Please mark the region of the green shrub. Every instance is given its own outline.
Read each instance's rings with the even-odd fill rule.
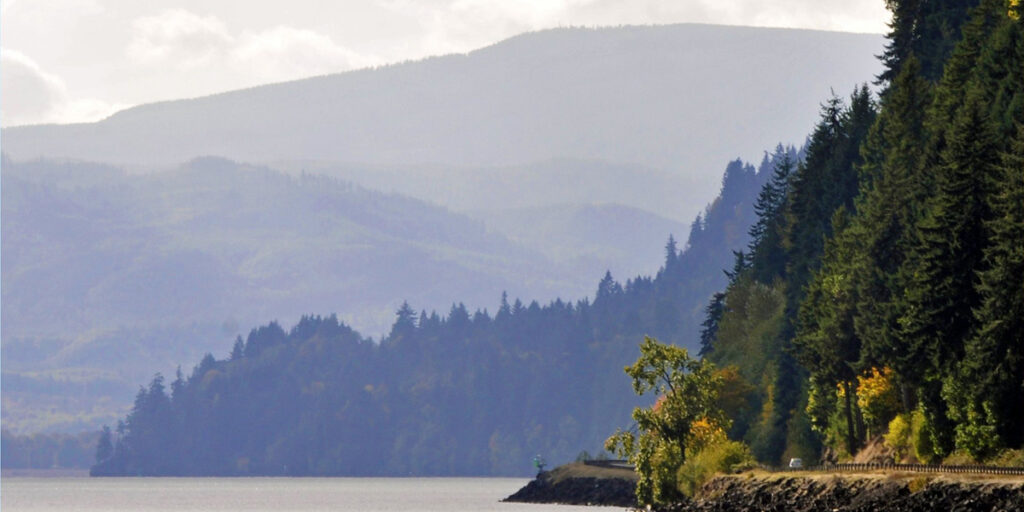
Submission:
[[[929,463],[938,462],[941,458],[936,452],[930,435],[926,417],[921,409],[916,409],[911,416],[911,442],[916,458],[923,463]]]
[[[894,461],[899,462],[909,453],[912,446],[911,440],[912,436],[912,419],[911,415],[905,414],[898,415],[889,422],[888,431],[884,437],[885,442],[894,452]]]
[[[681,493],[692,497],[709,480],[715,475],[721,473],[732,473],[750,469],[757,465],[748,446],[740,442],[727,440],[706,447],[692,457],[688,458],[679,469],[676,479]]]
[[[976,461],[980,461],[991,456],[997,452],[1000,442],[994,425],[987,424],[982,414],[980,414],[973,410],[968,410],[966,421],[957,425],[955,438],[957,449],[965,451]]]

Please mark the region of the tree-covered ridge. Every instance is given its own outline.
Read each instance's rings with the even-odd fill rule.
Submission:
[[[537,451],[556,461],[595,445],[615,427],[625,425],[624,412],[637,403],[619,372],[645,334],[694,348],[720,369],[713,376],[717,405],[731,419],[712,426],[746,443],[761,462],[853,455],[868,439],[883,435],[898,456],[936,462],[957,452],[977,460],[1024,445],[1024,203],[1024,23],[1019,3],[987,0],[956,15],[950,5],[893,1],[889,7],[912,17],[940,11],[962,21],[903,40],[892,34],[882,92],[876,99],[864,85],[845,98],[829,98],[801,156],[781,147],[756,171],[740,162],[729,164],[721,196],[695,224],[684,252],[670,239],[659,275],[618,283],[607,273],[592,302],[503,303],[494,315],[457,304],[444,316],[403,307],[389,335],[377,345],[331,318],[306,317],[288,333],[274,323],[237,342],[229,360],[204,359],[188,379],[178,377],[168,393],[160,377],[139,393],[134,410],[117,430],[102,437],[95,474],[511,474]],[[662,438],[639,449],[663,447],[683,455],[690,448]],[[673,476],[684,468],[653,463],[648,470]],[[679,364],[681,374],[708,367]],[[927,27],[931,21],[916,20],[906,26]],[[692,428],[700,414],[683,415]]]
[[[719,365],[734,364],[753,387],[747,412],[734,420],[732,435],[747,440],[760,460],[776,463],[786,457],[816,458],[820,452],[855,454],[870,437],[884,434],[897,453],[935,462],[959,451],[977,460],[1024,445],[1024,218],[1021,200],[1024,188],[1024,33],[1019,4],[993,0],[954,12],[952,2],[889,2],[895,17],[885,62],[884,88],[877,103],[861,88],[845,104],[835,99],[826,103],[802,164],[792,172],[782,166],[761,193],[749,256],[739,260],[728,286],[708,307],[705,353]],[[952,20],[963,16],[962,33],[929,30],[929,14],[942,11]],[[904,39],[898,32],[905,21],[917,35]],[[925,17],[908,23],[904,16]]]
[[[376,344],[332,317],[305,317],[287,332],[275,322],[252,331],[246,339],[238,339],[228,359],[204,358],[189,375],[179,375],[169,386],[160,376],[138,393],[133,410],[119,426],[103,436],[95,474],[146,475],[522,475],[537,452],[552,460],[570,460],[583,449],[595,451],[638,402],[620,369],[634,359],[635,341],[648,334],[694,348],[705,301],[726,279],[720,270],[733,251],[747,244],[755,196],[774,164],[767,155],[760,172],[738,160],[727,165],[720,195],[696,221],[683,250],[671,237],[666,245],[664,267],[653,277],[637,277],[620,284],[608,272],[599,283],[594,298],[573,303],[557,300],[544,305],[503,298],[495,313],[455,304],[445,315],[402,306],[388,335]],[[795,160],[797,151],[779,149]]]

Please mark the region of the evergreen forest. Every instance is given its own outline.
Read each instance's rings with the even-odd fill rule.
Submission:
[[[757,459],[775,465],[791,457],[834,460],[856,455],[867,443],[883,438],[896,459],[936,463],[948,460],[983,462],[1024,443],[1024,144],[1024,29],[1017,2],[891,1],[893,17],[877,99],[865,87],[825,103],[801,164],[779,166],[758,197],[749,246],[730,276],[730,284],[709,303],[703,354],[719,367],[735,367],[748,391],[744,412],[733,417],[729,437],[746,441]]]
[[[592,300],[525,304],[504,298],[494,315],[456,303],[444,316],[402,306],[389,334],[377,344],[330,317],[305,317],[288,331],[272,322],[237,340],[226,360],[207,355],[188,375],[180,373],[168,384],[161,375],[139,391],[131,414],[100,436],[93,475],[497,475],[525,473],[535,453],[559,463],[598,446],[615,428],[629,425],[628,409],[645,404],[630,388],[659,390],[640,361],[623,374],[645,336],[700,352],[699,366],[681,352],[667,351],[695,379],[714,384],[716,395],[696,409],[657,402],[646,417],[658,425],[660,416],[684,410],[696,429],[702,413],[761,463],[775,465],[794,456],[810,461],[852,458],[869,443],[885,443],[897,459],[936,462],[955,460],[990,461],[1024,445],[1024,9],[1015,0],[888,0],[893,17],[885,51],[876,93],[866,84],[826,99],[804,149],[778,147],[757,169],[736,161],[727,167],[719,198],[698,218],[682,251],[670,238],[659,274],[619,283],[606,273]],[[695,314],[705,317],[699,339],[681,339],[683,322]],[[658,464],[682,464],[686,449]],[[644,358],[661,350],[644,340]],[[703,437],[681,430],[683,440]]]

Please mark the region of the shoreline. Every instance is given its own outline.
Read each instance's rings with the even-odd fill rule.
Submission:
[[[540,473],[517,492],[501,501],[506,502],[577,505],[634,507],[636,503],[635,492],[637,477],[632,469],[605,463],[574,462]]]
[[[4,468],[0,470],[0,478],[90,478],[89,469],[67,468],[43,469],[11,468]]]

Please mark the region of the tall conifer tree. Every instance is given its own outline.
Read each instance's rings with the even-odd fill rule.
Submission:
[[[994,177],[998,171],[998,142],[979,90],[971,87],[964,107],[958,114],[950,131],[948,146],[942,155],[942,164],[936,170],[937,193],[928,204],[929,211],[916,228],[918,240],[910,256],[910,277],[906,294],[906,313],[902,319],[903,335],[909,349],[904,355],[903,367],[921,369],[921,377],[925,382],[922,399],[937,455],[943,455],[953,448],[953,426],[948,416],[947,405],[940,397],[941,381],[954,370],[953,364],[963,357],[963,341],[972,335],[977,325],[972,310],[981,304],[976,284],[976,273],[981,269],[984,251],[988,244],[987,223],[992,217],[989,201]]]
[[[995,218],[988,225],[992,237],[991,244],[985,252],[986,270],[980,272],[978,290],[981,302],[974,315],[979,328],[965,345],[965,354],[959,374],[959,382],[965,385],[959,401],[964,409],[959,414],[966,425],[960,430],[967,434],[975,434],[988,428],[995,437],[994,442],[996,446],[1020,446],[1024,441],[1024,123],[1019,128],[1013,151],[1006,156],[998,180],[1001,191],[994,199]]]
[[[922,154],[922,141],[926,136],[923,128],[925,111],[930,99],[930,86],[921,75],[917,59],[911,55],[885,98],[882,111],[873,129],[876,133],[865,147],[865,153],[878,152],[877,164],[867,164],[861,169],[862,195],[858,205],[858,217],[854,220],[863,234],[862,256],[852,270],[858,297],[857,312],[855,323],[857,333],[865,345],[866,362],[892,366],[901,375],[913,375],[913,369],[901,364],[906,360],[896,356],[904,345],[898,342],[900,330],[899,323],[905,280],[902,268],[911,240],[910,232],[919,213],[919,206],[927,196],[928,183],[920,169]]]

